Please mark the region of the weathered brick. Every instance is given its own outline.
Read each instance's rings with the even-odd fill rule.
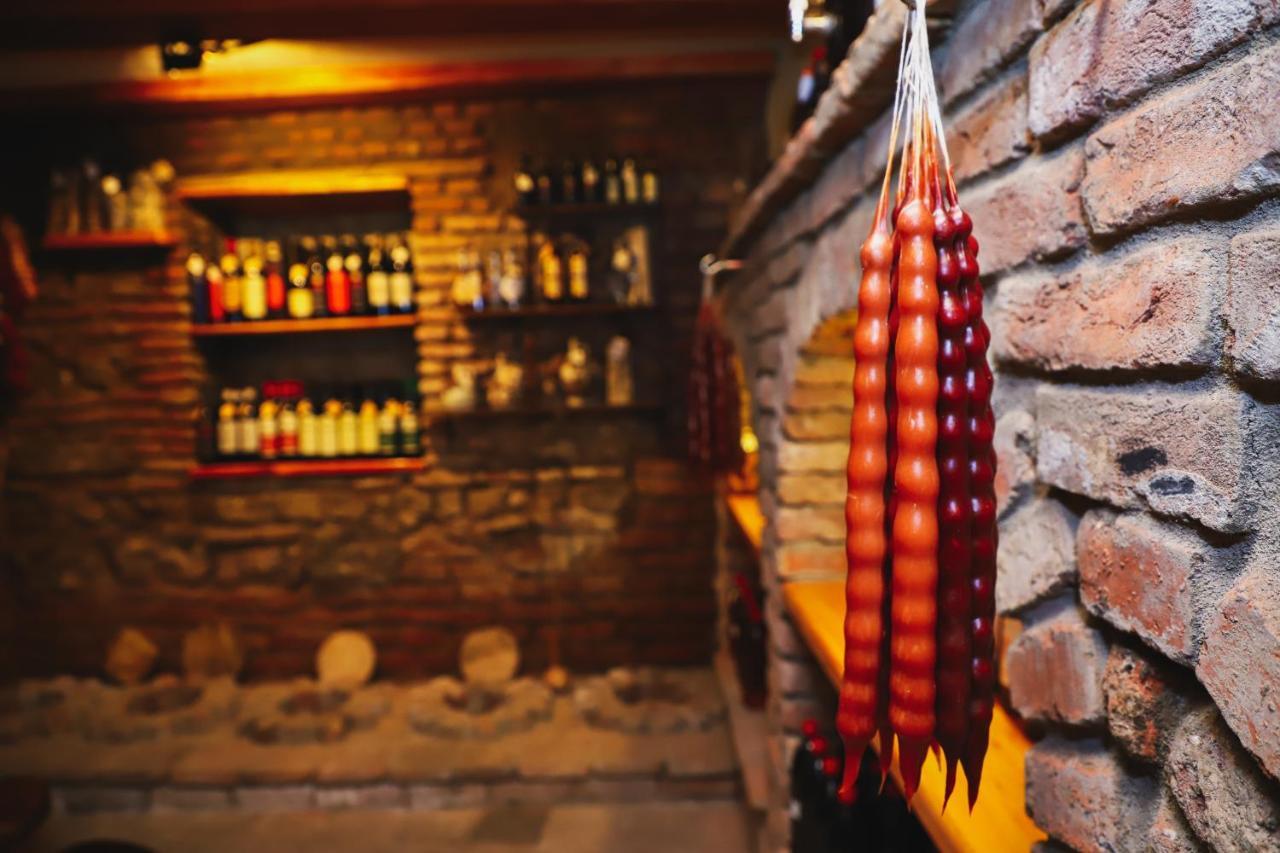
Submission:
[[[1146,835],[1147,850],[1151,853],[1199,853],[1204,849],[1188,825],[1171,793],[1166,787],[1161,793]]]
[[[1094,724],[1103,720],[1105,711],[1102,681],[1107,658],[1107,647],[1101,633],[1087,626],[1075,606],[1069,606],[1049,618],[1024,628],[1005,658],[1013,705],[1025,718],[1077,725]]]
[[[949,103],[991,77],[1005,64],[1021,52],[1041,30],[1041,14],[1038,0],[992,0],[986,3],[972,4],[969,11],[954,29],[948,40],[949,47],[937,71],[941,96]]]
[[[1047,484],[1127,508],[1150,508],[1165,515],[1189,518],[1222,532],[1246,528],[1253,474],[1245,470],[1247,435],[1263,412],[1245,396],[1226,389],[1200,391],[1158,385],[1104,389],[1044,386],[1037,390],[1037,469],[1040,479]]]
[[[1197,668],[1197,674],[1221,710],[1223,716],[1244,745],[1253,753],[1271,775],[1280,780],[1280,578],[1274,573],[1274,565],[1253,569],[1240,578],[1224,597],[1219,613],[1210,619]]]
[[[1175,661],[1189,665],[1195,658],[1198,627],[1197,588],[1214,575],[1222,556],[1192,532],[1137,514],[1116,516],[1104,511],[1092,511],[1083,518],[1079,527],[1077,556],[1082,600],[1089,610],[1122,630],[1131,631]]]
[[[843,505],[827,507],[782,508],[776,513],[775,528],[778,538],[784,541],[817,540],[833,542],[844,542],[846,527]]]
[[[1106,853],[1141,849],[1140,836],[1145,828],[1143,816],[1158,791],[1152,779],[1129,775],[1119,761],[1096,741],[1067,742],[1051,737],[1034,745],[1026,756],[1027,811],[1039,826],[1054,838],[1079,851]]]
[[[1169,92],[1103,126],[1088,139],[1086,146],[1087,165],[1081,193],[1092,230],[1105,234],[1131,230],[1169,216],[1209,205],[1261,196],[1280,187],[1280,111],[1274,108],[1280,100],[1280,45],[1271,45]]]
[[[790,412],[783,419],[783,431],[787,438],[798,441],[827,440],[836,440],[848,437],[850,429],[850,415],[836,411],[821,411],[817,412]]]
[[[843,577],[846,570],[846,558],[843,546],[810,544],[783,545],[777,548],[778,573],[785,580],[796,580]]]
[[[829,504],[838,504],[843,506],[847,489],[847,482],[844,474],[803,474],[793,475],[785,474],[777,479],[777,498],[784,505],[813,504],[818,505]]]
[[[1035,479],[1035,462],[1034,458],[1035,430],[1034,417],[1023,408],[1002,412],[997,420],[993,442],[997,458],[995,485],[998,516],[1003,517],[1006,511],[1028,493]]]
[[[1003,362],[1026,365],[1049,371],[1076,369],[1147,369],[1161,367],[1205,367],[1215,363],[1221,329],[1218,314],[1219,295],[1225,290],[1228,245],[1221,238],[1193,237],[1158,243],[1116,260],[1091,261],[1060,275],[1031,274],[1002,281],[997,291],[993,327],[995,357]]]
[[[1274,783],[1267,780],[1252,759],[1244,752],[1211,705],[1187,714],[1173,736],[1165,767],[1167,783],[1192,829],[1211,849],[1223,851],[1252,851],[1275,850],[1280,833],[1280,792]]]
[[[848,454],[848,441],[840,442],[785,442],[780,449],[779,469],[784,473],[804,472],[832,473],[845,470]]]
[[[1174,79],[1246,38],[1275,14],[1275,4],[1259,0],[1124,0],[1115,2],[1088,0],[1032,47],[1030,55],[1030,127],[1038,138],[1055,137],[1093,122],[1106,109],[1129,101],[1161,82]]]
[[[1230,332],[1228,351],[1236,371],[1256,379],[1267,381],[1280,381],[1280,228],[1271,227],[1234,236],[1230,245],[1229,278],[1226,313]]]
[[[998,611],[1004,614],[1020,611],[1042,601],[1073,584],[1076,577],[1076,517],[1061,504],[1049,498],[1039,498],[1015,512],[1001,524],[997,564],[996,598]]]
[[[1011,171],[970,191],[963,201],[974,222],[974,233],[981,246],[979,261],[983,274],[997,273],[1027,261],[1052,258],[1083,246],[1086,240],[1086,230],[1078,192],[1083,168],[1083,154],[1079,145],[1048,156],[1028,159]]]
[[[1103,684],[1105,694],[1108,730],[1117,743],[1132,757],[1145,762],[1156,763],[1167,751],[1168,738],[1188,705],[1183,691],[1183,682],[1168,664],[1157,659],[1154,655],[1121,645],[1113,645],[1109,652]]]
[[[1010,162],[1026,154],[1030,148],[1027,127],[1027,76],[1025,71],[1019,71],[984,92],[954,118],[948,136],[948,144],[955,179],[961,182]]]

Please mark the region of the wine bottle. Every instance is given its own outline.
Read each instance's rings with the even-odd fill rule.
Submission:
[[[244,248],[242,286],[243,315],[245,319],[253,321],[265,319],[268,313],[266,280],[263,271],[263,262],[256,249],[257,241],[240,241]]]
[[[363,315],[368,313],[367,289],[364,258],[354,235],[348,234],[343,236],[342,240],[345,257],[344,263],[349,283],[350,293],[351,313],[357,315]]]
[[[331,316],[344,316],[350,313],[351,301],[350,282],[345,269],[345,258],[339,247],[335,237],[327,235],[322,238],[322,244],[325,260],[325,289],[327,313]]]
[[[229,238],[226,242],[226,249],[220,261],[220,266],[222,273],[222,301],[225,318],[228,323],[243,320],[243,284],[239,259],[235,251],[235,241]]]
[[[390,313],[390,283],[383,241],[381,235],[370,235],[368,239],[370,244],[368,265],[367,288],[369,308],[376,315],[385,315]]]
[[[189,256],[186,263],[186,270],[190,297],[192,308],[192,319],[194,323],[204,324],[210,322],[210,311],[208,282],[206,276],[206,263],[204,257],[197,252],[192,252]]]
[[[526,206],[537,203],[538,199],[537,185],[532,170],[530,158],[528,154],[521,155],[520,163],[514,175],[514,186],[519,203]]]
[[[390,252],[392,265],[389,280],[390,297],[392,308],[399,313],[412,313],[414,309],[414,269],[410,249],[403,237],[397,237]]]
[[[276,240],[270,240],[265,243],[263,273],[265,281],[267,312],[268,316],[274,319],[286,317],[287,287],[283,255],[280,243]]]

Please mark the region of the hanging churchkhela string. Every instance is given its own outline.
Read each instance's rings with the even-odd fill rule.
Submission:
[[[743,459],[741,443],[741,396],[736,370],[733,344],[722,331],[720,316],[713,298],[713,279],[721,269],[738,269],[739,261],[715,261],[709,255],[701,264],[704,275],[701,303],[694,331],[693,349],[688,388],[688,451],[690,460],[713,474],[735,473],[741,470]]]
[[[852,800],[858,757],[878,733],[882,769],[887,772],[896,745],[906,797],[914,796],[929,748],[939,748],[946,760],[946,799],[954,788],[957,764],[964,767],[972,809],[978,794],[994,697],[993,627],[996,538],[995,520],[992,385],[972,222],[960,206],[951,170],[932,72],[923,3],[913,5],[904,30],[886,169],[870,232],[861,249],[862,276],[854,341],[856,359],[846,506],[847,596],[845,662],[836,723],[849,755],[841,797]],[[904,138],[892,210],[889,196],[900,134]]]

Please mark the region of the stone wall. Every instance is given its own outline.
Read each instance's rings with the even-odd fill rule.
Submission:
[[[27,317],[35,390],[9,422],[12,456],[2,506],[5,595],[20,615],[14,668],[26,674],[96,673],[109,638],[124,624],[138,625],[158,642],[162,668],[175,668],[182,632],[205,620],[228,620],[245,635],[252,678],[306,673],[320,639],[339,626],[364,628],[378,643],[381,674],[400,677],[452,670],[462,634],[478,625],[503,622],[518,633],[530,668],[557,656],[572,669],[597,669],[624,662],[687,663],[708,661],[714,638],[713,523],[709,486],[678,461],[681,383],[656,381],[647,366],[667,362],[670,377],[680,377],[698,294],[697,258],[723,233],[732,184],[759,162],[761,81],[729,79],[591,89],[541,97],[459,98],[403,105],[189,117],[41,119],[14,133],[30,147],[8,180],[36,235],[49,162],[69,163],[89,154],[138,163],[165,156],[185,176],[254,170],[407,163],[411,168],[408,219],[417,272],[419,321],[404,364],[429,402],[446,386],[451,365],[491,360],[496,344],[465,325],[447,299],[457,251],[463,244],[510,228],[511,175],[522,152],[549,157],[634,153],[663,171],[663,215],[654,282],[667,310],[651,326],[634,325],[639,393],[653,390],[668,407],[662,415],[495,420],[430,431],[425,472],[352,478],[192,482],[195,408],[211,365],[189,337],[184,244],[208,224],[182,207],[173,216],[184,242],[169,256],[40,256],[41,297]]]
[[[1038,740],[1027,757],[1027,810],[1055,841],[1082,850],[1276,849],[1280,823],[1280,513],[1274,501],[1280,482],[1280,300],[1280,112],[1280,13],[1274,3],[989,0],[962,4],[934,57],[962,200],[976,223],[994,341],[1001,539],[998,606],[1026,627],[1003,661],[1011,704]],[[856,305],[858,248],[867,233],[886,151],[887,116],[847,106],[868,102],[875,75],[861,72],[851,56],[836,84],[735,224],[728,246],[749,258],[745,272],[726,287],[727,312],[752,385],[761,450],[761,498],[767,520],[764,563],[769,589],[806,577],[842,577],[842,438],[809,414],[815,328]],[[771,850],[785,843],[785,749],[811,707],[830,713],[831,696],[781,607],[770,607],[776,790]],[[847,382],[818,396],[849,401]]]

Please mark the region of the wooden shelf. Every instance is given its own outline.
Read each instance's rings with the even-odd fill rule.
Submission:
[[[474,409],[462,411],[438,411],[425,413],[425,417],[432,423],[447,423],[461,421],[473,421],[529,418],[527,419],[573,417],[584,417],[604,415],[653,414],[663,411],[663,406],[656,404],[635,403],[626,405],[609,405],[601,403],[592,403],[577,407],[516,407],[505,409]]]
[[[768,809],[768,727],[764,711],[748,708],[743,703],[739,684],[732,659],[727,651],[723,649],[716,654],[714,663],[723,696],[729,712],[730,731],[743,781],[746,802],[750,808],[760,812]]]
[[[532,219],[606,217],[629,217],[652,216],[661,211],[661,203],[649,204],[613,204],[594,202],[592,203],[567,203],[524,205],[518,205],[514,211],[515,215],[523,219]]]
[[[420,457],[388,457],[384,458],[312,459],[206,463],[195,466],[190,473],[190,478],[198,480],[219,480],[270,477],[349,476],[418,471],[425,469],[425,460]]]
[[[176,234],[164,231],[118,231],[77,234],[49,235],[44,238],[42,248],[49,251],[72,251],[79,250],[94,251],[120,249],[169,249],[177,244]]]
[[[413,313],[381,316],[327,317],[327,318],[248,321],[229,323],[191,324],[191,334],[195,337],[233,337],[251,335],[271,335],[328,332],[351,332],[394,329],[411,329],[417,324],[417,318]]]
[[[981,795],[972,815],[965,809],[966,795],[963,781],[958,783],[946,813],[941,808],[946,775],[938,763],[928,757],[924,764],[920,788],[913,803],[913,810],[942,853],[997,853],[1001,851],[1024,853],[1047,836],[1026,816],[1024,759],[1030,742],[1006,711],[997,703],[990,731],[990,743],[985,762]],[[791,616],[833,684],[839,686],[843,665],[844,641],[843,624],[845,609],[843,581],[817,582],[794,582],[783,585],[784,601]],[[896,765],[892,772],[900,787],[901,781]]]
[[[725,499],[730,515],[745,538],[758,558],[761,553],[765,521],[758,498],[753,494],[727,494]]]
[[[524,319],[553,319],[579,317],[587,317],[645,315],[654,313],[658,307],[654,305],[622,305],[607,303],[565,303],[527,306],[511,309],[504,308],[482,309],[461,309],[461,315],[465,321],[502,321]]]
[[[215,217],[271,213],[304,214],[369,210],[388,210],[409,211],[408,189],[412,164],[401,168],[281,170],[184,177],[175,182],[175,196]]]

